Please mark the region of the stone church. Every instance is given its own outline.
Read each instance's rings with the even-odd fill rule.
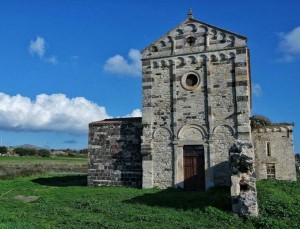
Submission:
[[[259,116],[250,117],[251,107],[251,83],[250,56],[246,37],[230,31],[194,19],[190,10],[186,20],[142,50],[142,118],[128,118],[110,119],[89,123],[89,161],[88,186],[102,186],[107,185],[149,188],[156,187],[162,188],[175,187],[187,190],[204,190],[214,186],[230,186],[230,172],[228,158],[228,152],[231,144],[236,139],[253,141],[254,145],[256,173],[257,179],[273,178],[287,180],[296,180],[295,164],[293,144],[293,123],[273,123],[266,118]]]

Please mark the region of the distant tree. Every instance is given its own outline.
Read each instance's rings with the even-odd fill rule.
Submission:
[[[63,150],[67,155],[69,157],[75,157],[74,150],[71,150],[70,148],[66,148],[68,149]]]
[[[8,148],[4,146],[0,146],[0,154],[6,154],[8,152]]]
[[[88,155],[88,149],[86,147],[85,149],[82,149],[80,150],[80,154]]]
[[[72,150],[68,148],[64,150],[63,151],[67,154],[72,153]]]
[[[251,122],[251,126],[254,127],[258,127],[263,126],[270,125],[272,124],[271,120],[264,116],[260,115],[254,115],[250,118]]]
[[[42,157],[50,157],[50,151],[46,149],[41,149],[37,151],[37,155],[41,156]]]
[[[77,155],[72,152],[69,152],[67,153],[68,157],[75,157]]]
[[[15,153],[21,156],[32,156],[37,154],[37,151],[34,149],[28,148],[18,147],[20,148],[15,148],[14,151]]]

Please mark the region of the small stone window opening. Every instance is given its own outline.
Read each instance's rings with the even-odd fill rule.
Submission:
[[[267,156],[271,156],[271,145],[269,141],[267,144]]]
[[[194,74],[189,74],[186,78],[186,85],[190,87],[192,87],[198,84],[198,77]]]
[[[158,50],[157,46],[152,46],[151,51],[154,52],[158,52]]]
[[[160,45],[161,47],[165,47],[166,45],[167,44],[163,41],[160,41]]]
[[[269,163],[271,164],[266,164],[267,172],[267,179],[271,179],[276,177],[275,168],[275,164],[273,163]]]
[[[194,37],[188,37],[186,41],[187,42],[189,46],[193,46],[195,44],[196,38]]]

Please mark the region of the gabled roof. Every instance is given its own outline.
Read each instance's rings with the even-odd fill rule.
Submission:
[[[184,21],[168,32],[164,35],[160,37],[149,45],[143,49],[142,48],[141,53],[145,53],[143,52],[145,51],[154,44],[161,40],[165,37],[170,36],[171,33],[180,27],[185,24],[193,23],[197,23],[208,27],[225,33],[235,36],[239,38],[247,41],[247,37],[243,35],[238,34],[222,28],[209,24],[205,22],[204,22],[194,19],[191,13],[191,9],[188,14],[188,18],[184,20]]]

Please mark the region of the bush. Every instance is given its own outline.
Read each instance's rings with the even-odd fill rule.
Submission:
[[[88,154],[88,149],[82,149],[81,151],[80,149],[80,154],[83,154],[87,156]]]
[[[67,156],[68,154],[68,157],[73,157],[77,156],[73,153],[68,152]]]
[[[8,151],[7,147],[4,146],[0,146],[0,154],[6,154]]]
[[[37,154],[42,157],[50,157],[50,151],[45,149],[41,149],[39,150],[38,150]]]
[[[15,147],[14,152],[20,156],[32,156],[37,154],[37,153],[35,149],[26,148],[18,147],[20,148],[16,148]]]

